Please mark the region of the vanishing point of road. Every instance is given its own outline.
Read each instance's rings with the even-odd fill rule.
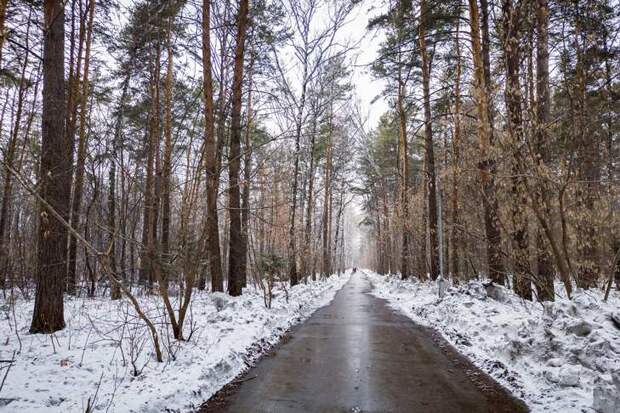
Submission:
[[[358,271],[336,295],[330,304],[316,311],[308,320],[291,330],[289,337],[268,356],[263,358],[233,384],[227,386],[204,405],[201,412],[269,413],[300,412],[380,412],[427,413],[527,412],[525,405],[463,357],[434,331],[419,325],[389,307],[385,301],[368,294],[372,287],[366,276]]]

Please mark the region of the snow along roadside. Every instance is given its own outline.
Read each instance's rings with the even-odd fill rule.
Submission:
[[[157,297],[140,298],[151,317],[158,321],[164,346],[168,348],[164,363],[155,363],[151,351],[151,342],[142,324],[126,301],[112,302],[107,298],[85,299],[67,299],[65,305],[67,328],[52,335],[30,335],[28,331],[32,310],[32,302],[20,300],[15,303],[15,312],[9,303],[0,298],[0,359],[10,358],[14,350],[20,350],[0,395],[0,412],[84,412],[89,400],[95,398],[95,411],[130,412],[186,411],[196,408],[218,390],[242,372],[252,357],[251,351],[258,343],[261,347],[275,344],[290,327],[308,318],[315,310],[328,304],[351,276],[349,270],[342,276],[333,275],[325,280],[298,285],[285,291],[276,288],[271,310],[265,308],[261,292],[248,287],[242,296],[233,298],[223,293],[195,293],[186,329],[186,338],[194,330],[189,341],[179,343],[166,334],[163,327],[164,312]],[[14,329],[13,313],[17,321],[19,340]],[[140,375],[133,377],[134,364]]]
[[[390,305],[418,323],[433,327],[475,364],[526,402],[533,412],[591,412],[595,411],[608,412],[620,412],[620,332],[611,319],[613,313],[617,318],[620,307],[620,293],[613,291],[607,303],[602,301],[602,292],[598,290],[576,291],[572,301],[564,298],[560,285],[556,285],[558,296],[555,303],[545,305],[524,301],[508,289],[501,287],[494,291],[495,299],[489,298],[482,282],[474,280],[460,286],[448,288],[443,298],[438,298],[438,286],[433,282],[402,281],[396,276],[383,276],[365,271],[373,286],[372,294],[388,301]],[[595,400],[592,393],[598,393]]]

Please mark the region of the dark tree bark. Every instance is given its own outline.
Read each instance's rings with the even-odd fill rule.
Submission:
[[[66,106],[65,95],[64,64],[64,4],[59,0],[44,0],[43,99],[42,122],[42,140],[39,177],[40,196],[67,221],[69,216],[69,204],[71,185],[70,157],[71,145],[64,131]],[[65,327],[63,295],[66,265],[66,250],[67,231],[60,221],[55,219],[41,203],[39,209],[39,229],[37,254],[36,293],[32,323],[30,329],[30,333],[52,333]]]
[[[123,81],[121,94],[116,115],[114,135],[110,160],[109,175],[108,210],[108,229],[110,232],[109,240],[110,244],[110,269],[122,282],[125,277],[118,274],[117,269],[116,251],[117,249],[116,242],[118,226],[117,225],[117,216],[116,189],[117,183],[116,174],[117,170],[116,163],[118,158],[121,141],[123,121],[123,116],[125,104],[127,98],[130,78],[129,70]],[[121,291],[120,286],[116,283],[112,283],[111,288],[111,299],[116,300],[121,298]],[[123,263],[121,258],[121,267]]]
[[[598,243],[596,229],[590,217],[598,197],[598,184],[600,177],[600,170],[598,170],[598,143],[592,141],[593,137],[590,133],[588,123],[589,109],[587,105],[587,78],[591,63],[591,54],[589,50],[591,41],[583,26],[582,15],[586,10],[580,10],[581,3],[576,1],[574,50],[576,55],[575,74],[575,91],[573,97],[574,106],[573,121],[573,137],[576,145],[578,162],[577,175],[578,180],[576,194],[577,205],[580,216],[576,225],[579,235],[577,239],[578,261],[576,279],[577,286],[581,288],[589,288],[596,287],[600,269],[598,263]]]
[[[302,269],[304,277],[307,277],[309,272],[312,280],[316,280],[316,275],[312,268],[314,266],[309,264],[313,263],[313,252],[311,234],[312,236],[312,228],[314,205],[314,192],[315,166],[315,152],[317,125],[316,107],[315,109],[315,114],[312,121],[312,129],[310,139],[310,151],[309,156],[310,158],[308,176],[308,192],[305,229],[304,238],[304,253],[302,256],[303,267]]]
[[[497,201],[495,184],[496,164],[491,151],[494,144],[494,113],[492,107],[492,89],[490,71],[490,47],[488,18],[489,14],[487,0],[481,0],[481,20],[477,2],[469,0],[469,4],[471,13],[470,26],[472,33],[476,33],[477,38],[472,40],[472,47],[475,41],[477,51],[472,51],[475,60],[476,82],[479,89],[477,96],[479,131],[479,144],[482,155],[478,166],[481,174],[483,202],[485,230],[487,241],[486,245],[489,276],[493,282],[504,285],[505,273],[501,253],[501,237],[499,228],[498,201]],[[482,41],[479,35],[482,29]],[[484,110],[484,115],[479,111]]]
[[[83,82],[80,92],[80,119],[78,147],[74,181],[73,195],[71,207],[71,223],[74,228],[79,231],[80,227],[81,209],[84,179],[87,145],[87,137],[86,130],[88,106],[89,86],[89,77],[90,55],[92,40],[95,5],[95,0],[90,0],[89,4],[86,40],[85,48]],[[71,294],[75,294],[77,282],[77,263],[76,259],[77,253],[77,239],[73,236],[69,236],[69,243],[68,271],[67,280],[67,291]]]
[[[399,200],[402,216],[402,238],[400,264],[401,278],[406,279],[410,276],[409,261],[409,232],[410,234],[408,191],[408,165],[407,146],[406,115],[404,105],[404,83],[399,78],[398,103],[399,129],[398,154],[398,161],[399,169],[398,173],[399,191]]]
[[[151,288],[154,280],[154,270],[156,254],[157,226],[157,213],[158,209],[157,190],[157,161],[159,150],[159,89],[160,53],[159,46],[157,46],[155,61],[151,66],[150,93],[151,105],[149,115],[149,119],[147,135],[147,154],[146,177],[144,199],[144,209],[142,235],[142,249],[141,254],[140,283]]]
[[[6,14],[8,5],[8,0],[4,0],[0,1],[0,66],[1,68],[2,60],[2,51],[5,38],[6,38],[5,27]]]
[[[487,239],[487,257],[490,277],[492,281],[500,284],[504,283],[503,267],[500,252],[500,242],[494,178],[495,168],[493,159],[490,153],[492,142],[492,124],[489,114],[489,93],[486,83],[486,74],[483,49],[481,44],[480,31],[480,17],[477,0],[468,0],[470,15],[470,24],[472,48],[472,56],[474,64],[474,78],[475,82],[474,95],[476,103],[478,122],[478,136],[481,159],[479,166],[482,184],[485,228]]]
[[[171,40],[172,20],[170,16],[168,20],[166,41],[167,59],[166,73],[164,91],[164,149],[162,171],[162,191],[161,189],[162,203],[161,238],[161,252],[166,258],[170,251],[171,198],[172,176],[172,154],[173,150],[172,133],[172,116],[173,94],[173,60],[174,58]],[[167,277],[164,273],[164,279],[167,284]]]
[[[288,253],[289,265],[288,272],[291,286],[298,285],[297,254],[295,234],[297,202],[297,197],[299,174],[299,167],[300,145],[303,116],[303,109],[305,102],[305,85],[303,86],[302,93],[297,126],[296,125],[295,147],[294,174],[292,190],[292,200],[290,208],[289,237],[288,244]],[[304,79],[308,76],[304,73]]]
[[[212,291],[223,291],[223,280],[221,264],[221,256],[219,234],[219,221],[217,203],[219,184],[219,157],[220,148],[215,136],[215,123],[213,93],[213,87],[210,34],[210,0],[203,0],[202,56],[203,62],[203,90],[205,123],[204,136],[204,156],[207,184],[206,236],[208,267],[211,277]],[[205,289],[204,277],[202,277],[198,288]],[[220,100],[224,95],[220,94]]]
[[[322,276],[327,278],[331,273],[331,210],[332,188],[332,148],[333,121],[332,104],[330,104],[329,122],[328,126],[329,130],[327,139],[326,156],[325,162],[324,191],[322,241]]]
[[[339,260],[338,256],[339,246],[342,250],[342,243],[339,244],[341,236],[344,231],[344,229],[341,230],[341,221],[345,206],[343,198],[345,192],[343,187],[341,185],[339,193],[338,209],[336,221],[336,225],[334,241],[334,256],[336,268],[337,273],[340,274],[341,270],[340,260]]]
[[[548,30],[549,20],[549,12],[547,0],[537,0],[536,15],[537,36],[536,59],[536,132],[535,139],[536,161],[541,169],[550,161],[548,144],[549,136],[548,130],[550,119],[549,72]],[[536,288],[539,301],[554,301],[554,276],[552,263],[543,229],[539,228],[537,232],[537,253],[538,273],[535,279]],[[549,212],[544,199],[546,192],[542,182],[536,185],[535,192],[536,200],[545,210],[545,215],[549,216]]]
[[[504,0],[502,5],[503,19],[503,26],[502,39],[504,51],[504,59],[506,71],[505,96],[508,119],[508,132],[513,153],[512,166],[513,175],[511,181],[513,231],[511,235],[514,249],[513,254],[514,267],[513,272],[514,291],[523,298],[528,299],[532,298],[529,263],[527,222],[525,211],[527,200],[524,165],[523,161],[522,146],[524,142],[523,129],[522,104],[523,102],[520,83],[520,60],[521,56],[520,35],[520,26],[525,23],[521,20],[520,6],[515,6],[512,0]]]
[[[249,73],[248,92],[247,115],[244,148],[243,188],[241,196],[242,203],[241,218],[241,250],[239,255],[241,272],[241,281],[242,287],[247,287],[248,259],[249,225],[250,198],[252,159],[252,144],[251,140],[252,122],[252,100],[253,78],[253,70],[254,60],[252,56],[248,69]]]
[[[435,280],[439,274],[439,253],[438,234],[437,230],[438,224],[436,179],[433,143],[432,117],[430,99],[430,88],[431,66],[426,44],[426,21],[428,13],[427,5],[425,0],[421,0],[420,6],[419,44],[422,63],[423,105],[424,111],[425,133],[425,145],[426,183],[428,187],[427,195],[428,209],[430,252],[430,266],[429,271],[431,279]]]
[[[240,164],[241,116],[244,56],[249,4],[247,0],[240,0],[237,21],[237,30],[233,76],[231,124],[230,148],[229,153],[229,214],[230,218],[229,241],[228,293],[232,296],[242,295],[242,288],[241,261],[239,256],[242,252],[241,221],[239,177]]]
[[[454,281],[459,281],[459,259],[460,237],[459,226],[460,224],[458,194],[460,166],[461,115],[461,77],[462,71],[460,41],[460,19],[457,23],[457,27],[455,39],[455,48],[457,60],[455,77],[453,118],[454,128],[452,143],[452,199],[452,224],[450,229],[451,233],[451,252],[450,256],[451,264],[451,274]]]
[[[0,209],[0,289],[6,288],[6,279],[9,268],[9,252],[11,209],[9,203],[11,197],[13,185],[13,179],[10,169],[14,168],[15,156],[16,156],[18,139],[20,132],[26,94],[28,87],[26,79],[26,70],[29,60],[29,50],[27,47],[23,60],[22,66],[20,72],[20,78],[18,91],[15,117],[12,130],[4,154],[3,162],[6,164],[4,170],[4,178],[2,198]],[[30,32],[31,21],[29,18],[26,31],[26,46],[28,46],[28,40]]]

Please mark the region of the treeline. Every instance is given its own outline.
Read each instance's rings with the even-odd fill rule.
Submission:
[[[599,0],[569,1],[558,0],[444,1],[422,0],[389,2],[387,12],[370,21],[369,28],[386,33],[381,52],[373,68],[376,76],[386,80],[385,93],[393,107],[377,128],[365,137],[360,171],[364,183],[356,190],[364,196],[368,227],[373,236],[372,264],[380,272],[435,279],[441,275],[458,283],[483,275],[498,284],[509,284],[523,299],[554,300],[554,280],[561,280],[569,297],[573,288],[612,287],[614,278],[620,285],[620,196],[619,173],[620,57],[618,1]]]
[[[112,0],[45,0],[42,4],[16,0],[2,3],[0,11],[0,141],[2,152],[0,231],[0,288],[5,298],[19,295],[35,298],[31,333],[49,333],[64,328],[63,302],[66,295],[126,297],[150,331],[159,361],[163,358],[158,341],[158,328],[141,309],[139,294],[160,295],[168,326],[176,339],[183,340],[183,325],[195,290],[226,291],[233,296],[241,294],[245,285],[253,284],[265,292],[265,304],[269,306],[274,282],[295,284],[343,270],[348,258],[346,208],[350,201],[351,139],[347,101],[350,97],[347,44],[339,36],[353,5],[316,0],[274,2],[218,0],[199,2],[144,0],[129,3]]]

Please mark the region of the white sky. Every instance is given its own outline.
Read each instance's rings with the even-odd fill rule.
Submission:
[[[346,26],[342,29],[342,36],[358,47],[354,51],[352,74],[352,81],[355,93],[362,110],[362,116],[368,117],[365,127],[366,131],[373,129],[378,123],[380,116],[390,108],[386,99],[381,94],[385,86],[385,82],[374,77],[370,71],[370,66],[376,58],[380,44],[384,38],[383,33],[375,30],[368,31],[367,26],[370,18],[377,15],[381,10],[377,8],[377,0],[363,0],[353,11]],[[349,254],[354,266],[360,266],[366,264],[363,256],[366,251],[367,234],[358,225],[365,215],[361,207],[361,199],[355,198],[347,208],[346,219],[350,222],[346,229],[347,233]]]
[[[373,77],[370,71],[370,66],[375,59],[381,42],[385,36],[380,32],[367,30],[368,21],[372,16],[376,16],[379,12],[369,0],[364,0],[354,9],[347,24],[343,29],[343,37],[350,39],[357,47],[354,53],[354,63],[352,79],[357,97],[368,120],[367,129],[375,128],[380,117],[388,108],[387,102],[383,97],[379,97],[384,87],[384,82]]]

